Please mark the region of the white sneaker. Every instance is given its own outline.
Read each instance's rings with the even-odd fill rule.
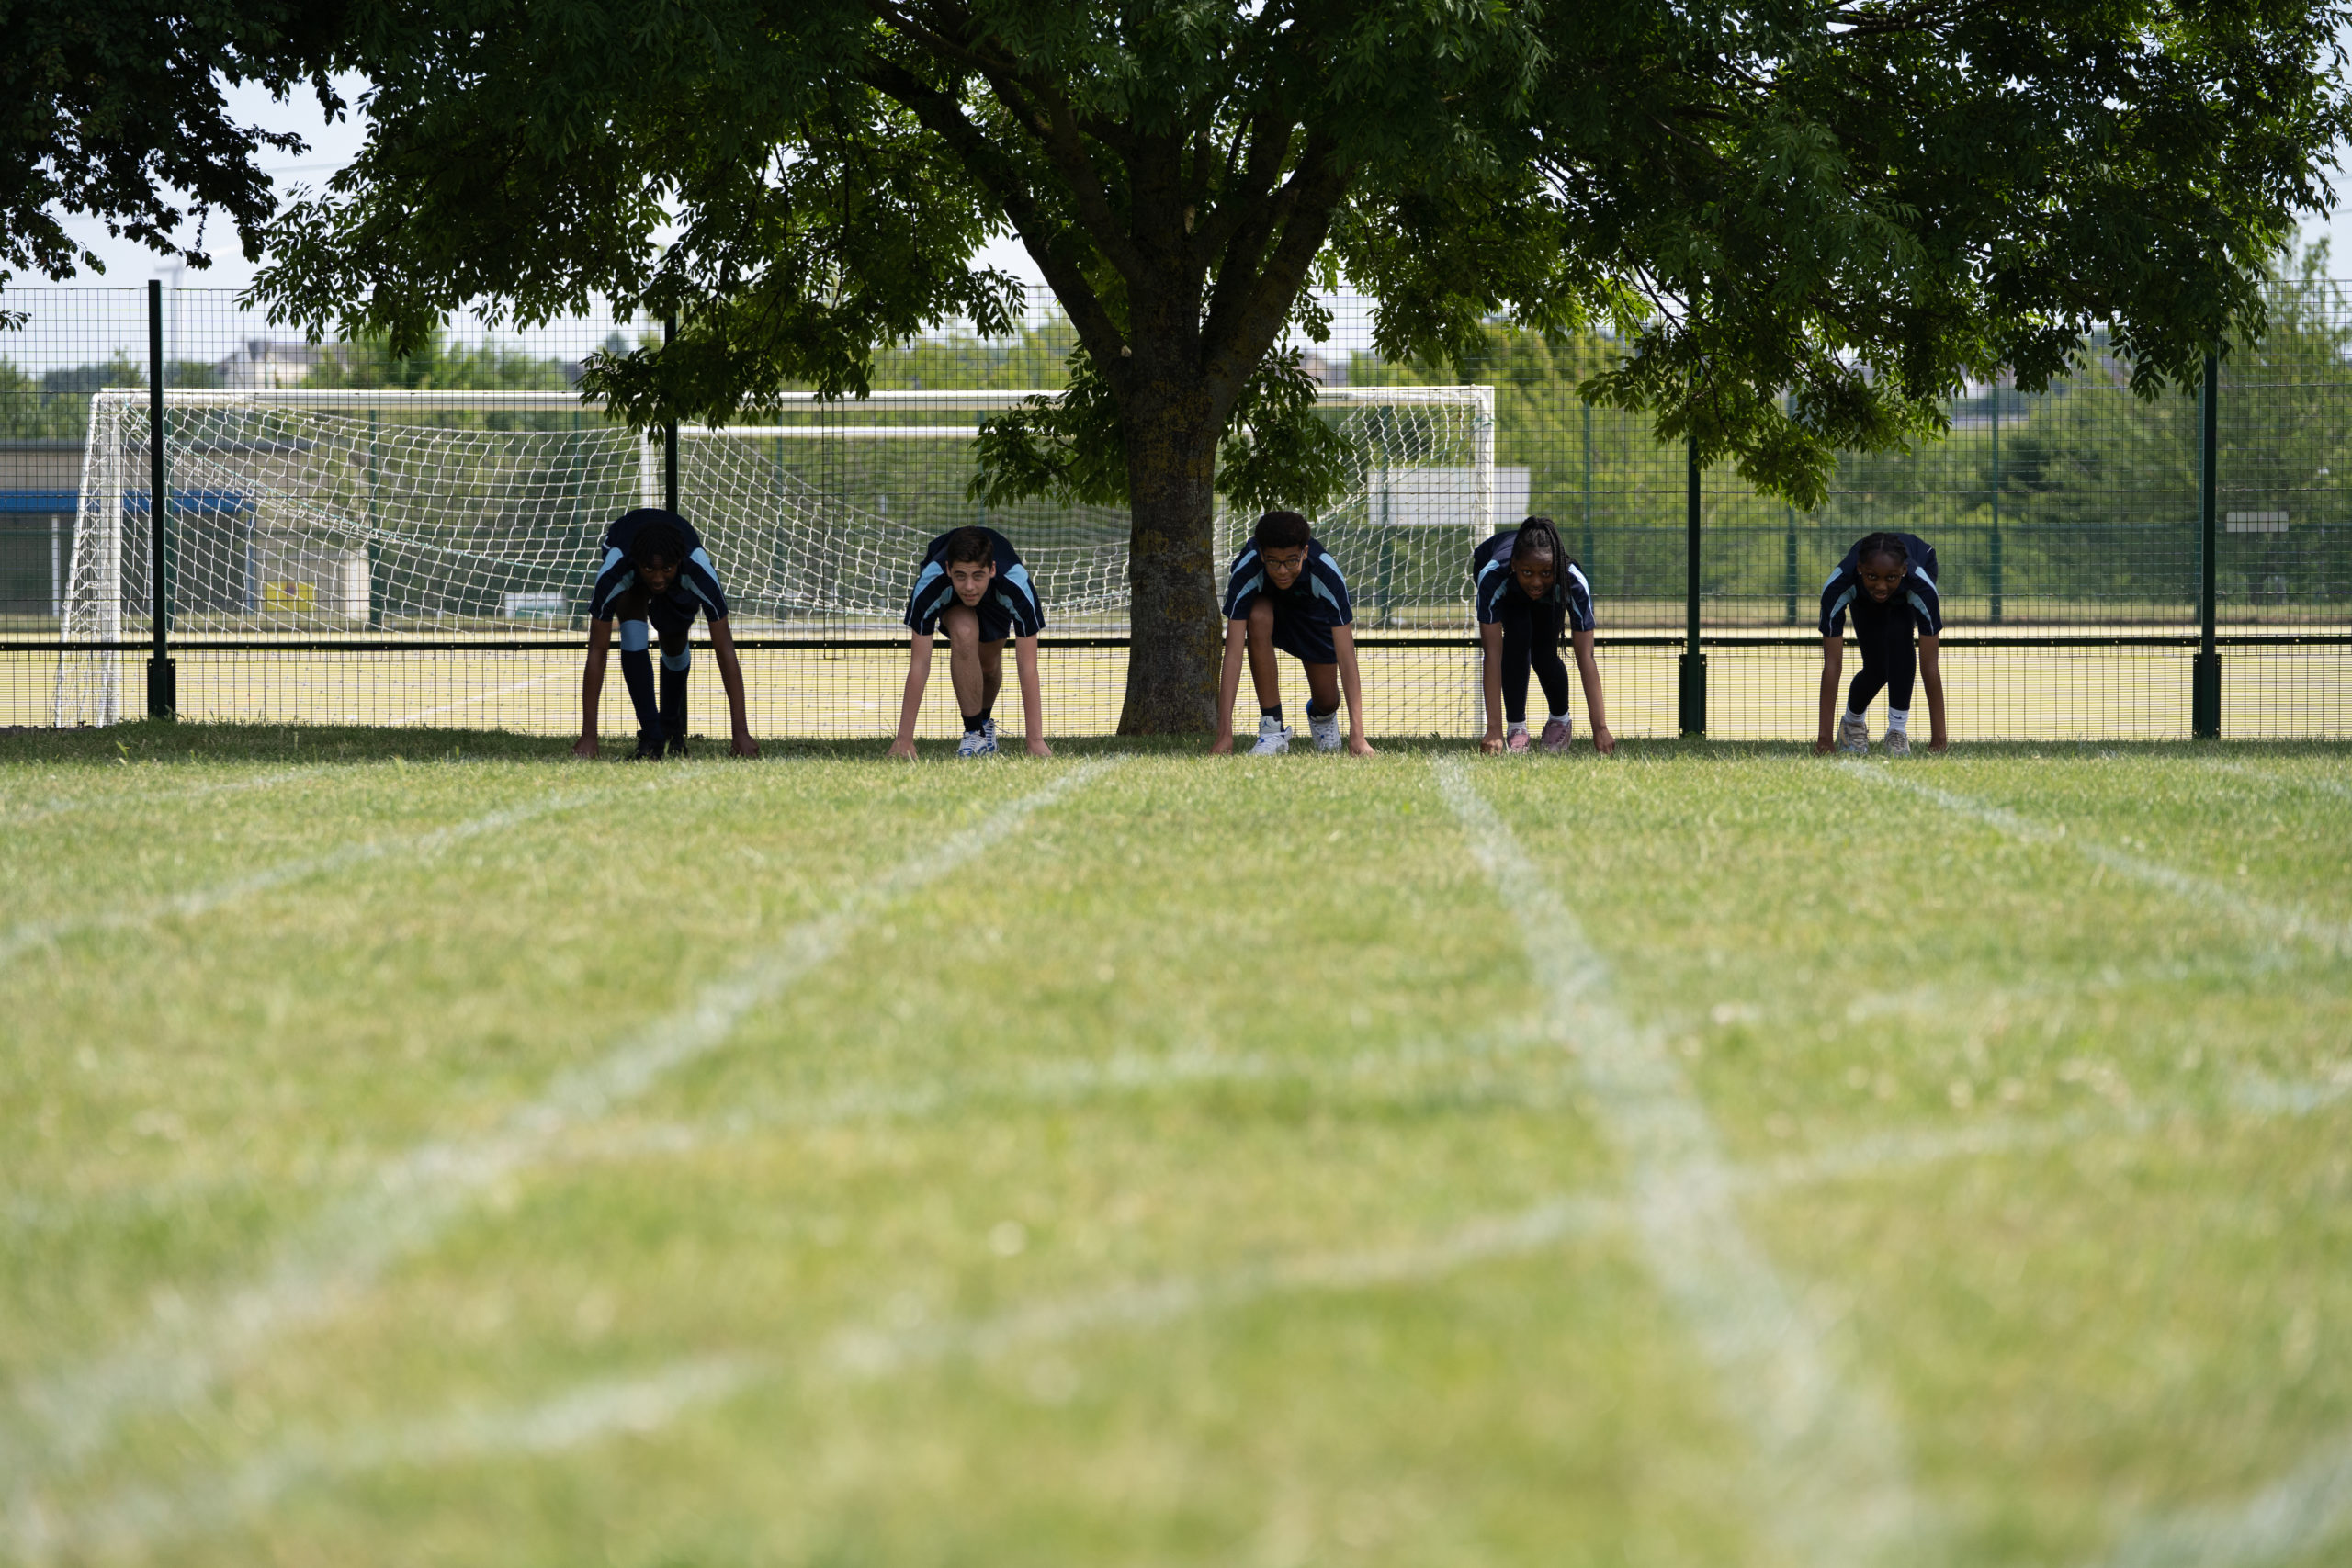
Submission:
[[[1868,752],[1870,742],[1866,718],[1848,713],[1840,717],[1838,733],[1837,750],[1842,753],[1863,754]]]
[[[1288,751],[1291,732],[1288,727],[1271,715],[1261,715],[1258,739],[1249,754],[1255,756],[1284,754]]]
[[[1890,729],[1883,739],[1886,754],[1891,757],[1905,757],[1909,755],[1911,748],[1906,732]]]
[[[959,741],[957,754],[961,758],[994,755],[997,751],[997,744],[989,726],[984,726],[980,731],[966,731]]]
[[[1309,713],[1309,728],[1317,750],[1326,752],[1341,750],[1342,740],[1338,711],[1319,716]]]
[[[983,720],[982,732],[986,739],[987,751],[991,754],[997,750],[998,737],[997,727],[992,716]]]

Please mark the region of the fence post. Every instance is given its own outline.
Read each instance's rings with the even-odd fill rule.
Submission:
[[[1679,728],[1683,736],[1703,737],[1706,728],[1706,694],[1705,660],[1701,642],[1701,592],[1702,478],[1696,433],[1687,439],[1687,582],[1686,598],[1687,627],[1686,650],[1679,660]]]
[[[1798,530],[1792,505],[1784,506],[1786,525],[1784,543],[1784,623],[1792,626],[1798,625],[1800,597]]]
[[[1798,625],[1800,595],[1798,531],[1792,505],[1784,503],[1785,536],[1784,540],[1783,585],[1785,600],[1784,624]],[[1782,412],[1792,417],[1792,394],[1782,393]]]
[[[1589,577],[1594,570],[1594,525],[1592,491],[1594,453],[1592,433],[1592,413],[1590,403],[1580,399],[1583,432],[1582,501],[1582,565]]]
[[[2218,463],[2218,354],[2209,353],[2205,357],[2200,414],[2200,571],[2199,592],[2200,643],[2193,666],[2192,733],[2199,739],[2218,739],[2221,732],[2222,684],[2217,646],[2216,610],[2217,587],[2216,527]]]
[[[379,411],[372,406],[368,412],[369,428],[368,470],[368,493],[367,553],[369,591],[368,629],[377,630],[382,627],[384,596],[381,571],[380,523],[379,510]]]
[[[672,418],[664,424],[664,507],[673,513],[677,513],[679,502],[679,447],[678,428],[675,419]],[[665,350],[674,342],[675,318],[673,313],[665,315],[663,325],[663,342]]]
[[[2002,413],[2002,392],[1996,378],[1992,389],[1990,526],[1988,547],[1989,623],[1998,625],[2004,614],[2004,580],[2003,540],[2000,509],[2002,481],[2000,454],[2000,427]]]
[[[168,506],[162,281],[151,278],[148,288],[150,365],[149,368],[150,458],[149,506],[151,528],[150,572],[152,649],[147,671],[148,717],[171,720],[176,714],[175,667],[169,654],[169,627],[173,592],[173,570],[168,532]]]

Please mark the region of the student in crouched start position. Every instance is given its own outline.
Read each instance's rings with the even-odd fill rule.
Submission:
[[[1337,715],[1343,692],[1351,726],[1346,748],[1358,757],[1374,754],[1364,733],[1360,672],[1352,636],[1352,611],[1343,574],[1312,534],[1308,521],[1296,512],[1274,511],[1259,518],[1250,544],[1238,556],[1231,569],[1224,608],[1228,628],[1221,671],[1214,754],[1230,753],[1234,746],[1233,716],[1245,657],[1261,708],[1254,756],[1287,752],[1292,732],[1283,721],[1276,649],[1300,659],[1309,684],[1308,726],[1317,750],[1336,751],[1342,744]]]
[[[1917,634],[1916,672],[1926,691],[1931,726],[1930,750],[1940,754],[1948,745],[1944,692],[1939,667],[1940,611],[1935,550],[1922,539],[1909,534],[1881,532],[1865,536],[1849,550],[1823,590],[1821,606],[1824,662],[1815,752],[1867,753],[1871,745],[1865,710],[1883,688],[1889,707],[1884,746],[1889,756],[1905,756],[1911,751],[1907,729],[1915,677],[1914,631]],[[1844,650],[1843,627],[1849,611],[1861,660],[1841,716],[1836,712]]]
[[[1557,652],[1565,632],[1572,642],[1596,750],[1604,755],[1613,752],[1616,742],[1608,726],[1604,695],[1594,655],[1594,615],[1589,581],[1566,549],[1550,518],[1528,517],[1514,530],[1495,535],[1476,547],[1471,564],[1483,658],[1487,730],[1481,743],[1483,751],[1521,753],[1531,749],[1525,705],[1531,669],[1543,689],[1549,713],[1540,740],[1549,751],[1566,751],[1572,739],[1566,667]]]
[[[910,630],[910,660],[899,726],[888,755],[910,760],[916,755],[914,733],[931,670],[934,634],[944,625],[950,646],[950,674],[964,725],[958,757],[993,755],[999,750],[992,708],[1002,684],[1002,650],[1007,637],[1013,639],[1029,755],[1051,756],[1044,730],[1036,640],[1043,625],[1042,605],[1029,574],[1011,542],[990,528],[968,525],[942,535],[929,545],[910,599],[905,620]]]
[[[732,754],[755,758],[760,751],[748,728],[743,679],[731,637],[728,606],[713,566],[694,529],[679,515],[664,509],[646,508],[627,512],[608,527],[590,607],[590,637],[582,684],[583,723],[572,754],[586,760],[598,755],[598,715],[609,647],[618,622],[622,674],[639,726],[636,761],[687,754],[687,688],[692,655],[687,634],[697,612],[707,620],[711,647],[730,706]],[[657,634],[662,649],[658,703],[650,645]]]

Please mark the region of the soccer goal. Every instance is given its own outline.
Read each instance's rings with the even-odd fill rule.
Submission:
[[[166,391],[164,589],[169,639],[175,651],[427,651],[576,646],[605,526],[623,509],[661,502],[667,488],[662,444],[631,437],[570,393],[288,389]],[[966,523],[988,523],[1015,541],[1041,587],[1053,634],[1114,642],[1126,634],[1128,519],[1124,510],[1033,502],[991,508],[969,497],[978,422],[1038,393],[917,390],[847,401],[790,398],[765,423],[679,431],[679,508],[701,533],[733,602],[739,640],[836,647],[894,641],[914,564],[930,537]],[[1364,455],[1357,479],[1316,523],[1356,589],[1362,624],[1398,634],[1460,635],[1468,630],[1467,553],[1498,516],[1491,388],[1407,387],[1329,389],[1318,404]],[[148,394],[112,389],[93,399],[53,704],[55,724],[112,723],[124,716],[125,662],[153,636]],[[255,719],[293,714],[247,681],[243,699]],[[1249,520],[1219,517],[1219,547],[1228,558]]]

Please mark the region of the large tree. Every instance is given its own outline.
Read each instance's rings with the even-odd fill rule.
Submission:
[[[1219,645],[1211,550],[1214,500],[1319,502],[1345,465],[1288,344],[1322,331],[1317,292],[1344,277],[1375,296],[1382,352],[1464,361],[1498,314],[1548,333],[1609,324],[1631,352],[1589,387],[1802,501],[1818,495],[1835,449],[1883,447],[1935,427],[1937,401],[1962,379],[2010,367],[2030,387],[2060,368],[2090,325],[2108,323],[2148,389],[2190,375],[2208,347],[2259,331],[2263,266],[2326,193],[2324,158],[2347,123],[2335,75],[2337,8],[2270,0],[1136,0],[1090,6],[1031,0],[356,0],[343,64],[369,75],[373,137],[356,164],[279,225],[260,294],[286,317],[421,343],[450,310],[471,304],[541,320],[602,299],[676,315],[677,344],[596,362],[589,384],[633,421],[740,418],[793,381],[855,394],[876,350],[954,315],[1004,330],[1015,288],[970,261],[991,232],[1015,232],[1076,327],[1068,395],[991,426],[981,445],[985,484],[1129,503],[1134,650],[1123,730],[1205,728]]]
[[[100,218],[111,231],[200,268],[209,265],[208,222],[219,211],[257,256],[257,233],[277,211],[274,186],[256,161],[264,152],[300,152],[301,138],[239,122],[224,90],[251,81],[282,97],[308,81],[330,115],[344,107],[322,68],[332,43],[342,36],[343,0],[0,0],[0,281],[22,269],[62,279],[100,263],[64,228],[64,217]]]

